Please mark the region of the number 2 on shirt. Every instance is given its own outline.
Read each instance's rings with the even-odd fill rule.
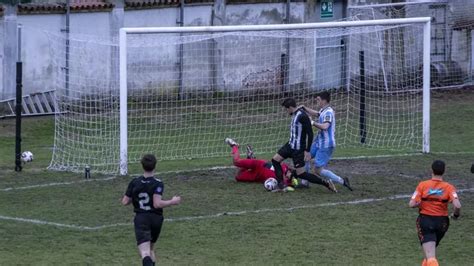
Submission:
[[[146,211],[151,210],[151,207],[149,206],[147,206],[150,200],[149,195],[146,193],[139,193],[138,197],[140,198],[139,203],[140,209],[142,209]]]

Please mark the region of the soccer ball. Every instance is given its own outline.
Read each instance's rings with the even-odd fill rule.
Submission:
[[[269,191],[271,191],[277,188],[278,183],[276,179],[274,178],[267,178],[269,179],[265,180],[264,185],[265,189]]]
[[[21,161],[26,162],[24,163],[33,161],[34,156],[33,156],[32,152],[28,151],[24,151],[21,155]]]

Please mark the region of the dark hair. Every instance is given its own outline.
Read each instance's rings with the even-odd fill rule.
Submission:
[[[156,157],[152,154],[146,154],[142,157],[141,162],[142,166],[145,171],[150,172],[154,170],[156,165],[157,161]]]
[[[445,163],[443,161],[439,160],[435,160],[432,164],[432,170],[434,175],[443,175],[445,171]]]
[[[282,104],[282,106],[286,107],[284,108],[296,107],[296,103],[295,99],[292,98],[288,98],[284,100]]]
[[[322,91],[324,92],[320,92],[317,96],[319,96],[322,100],[326,100],[329,103],[331,99],[330,94],[328,91]]]

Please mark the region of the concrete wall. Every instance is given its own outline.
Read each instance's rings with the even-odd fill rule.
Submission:
[[[5,39],[4,32],[4,24],[3,20],[0,20],[0,100],[5,98],[7,97],[3,95],[5,90],[2,88],[4,87],[3,83],[4,77],[3,78],[4,60],[4,44],[3,40]]]
[[[71,91],[89,90],[98,87],[110,89],[117,85],[117,47],[113,42],[121,19],[116,19],[113,12],[95,12],[93,13],[72,13],[70,17],[71,47],[70,52],[71,58],[69,87]],[[277,72],[281,66],[281,55],[286,52],[286,45],[279,46],[268,42],[274,51],[266,51],[265,57],[256,58],[251,51],[242,59],[242,53],[233,53],[229,49],[231,40],[217,39],[203,40],[200,47],[216,47],[215,54],[200,55],[188,49],[184,55],[186,59],[183,78],[183,85],[197,89],[203,87],[218,86],[223,89],[237,89],[251,79],[255,80],[268,79],[271,75],[281,75]],[[42,14],[40,15],[17,15],[17,22],[23,25],[22,58],[24,65],[24,94],[47,90],[60,86],[65,86],[64,74],[65,58],[65,33],[60,30],[65,28],[65,14]],[[283,24],[286,10],[285,3],[261,4],[232,4],[225,7],[226,25],[257,24]],[[307,52],[312,53],[315,40],[307,39],[291,39],[291,44],[289,84],[298,84],[314,78],[318,68],[315,64],[316,56],[311,54],[312,60],[306,60]],[[179,18],[179,9],[175,7],[166,8],[124,11],[122,20],[125,27],[174,26]],[[319,3],[311,1],[304,3],[291,3],[291,23],[295,23],[334,20],[341,20],[344,12],[344,1],[335,0],[334,15],[333,19],[321,19],[319,13]],[[162,79],[173,80],[177,74],[178,52],[179,46],[168,46],[162,55],[160,65],[155,65],[148,74],[142,73],[141,80],[155,80]],[[185,6],[184,24],[196,26],[211,25],[213,6],[209,4]],[[131,72],[134,66],[147,66],[147,57],[138,58],[131,56]],[[206,73],[215,72],[213,80],[202,80],[196,83],[199,75],[196,70]],[[3,99],[14,96],[14,87],[5,88],[3,85],[0,89]],[[3,37],[0,41],[0,61],[4,58]],[[89,35],[93,36],[107,43],[94,44]],[[134,81],[136,88],[144,87],[137,77]],[[0,34],[4,32],[3,19],[0,19]],[[0,75],[4,74],[5,62],[0,65]],[[142,50],[141,53],[155,54],[152,47],[150,51]],[[94,52],[86,53],[85,47],[93,48]],[[203,58],[207,58],[208,63],[199,65]],[[241,62],[250,62],[242,69]],[[95,80],[91,85],[83,84],[88,81]],[[331,86],[341,82],[334,80]],[[81,64],[72,64],[80,60]],[[339,63],[334,67],[340,69]],[[75,38],[81,40],[74,43]],[[80,44],[86,42],[86,46]]]

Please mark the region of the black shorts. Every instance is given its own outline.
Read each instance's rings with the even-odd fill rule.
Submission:
[[[160,234],[164,218],[163,216],[155,213],[137,213],[134,219],[135,236],[136,236],[137,245],[150,241],[152,243],[156,242]]]
[[[445,216],[431,216],[420,214],[416,222],[417,230],[419,239],[421,244],[432,241],[436,242],[436,246],[438,246],[442,238],[443,238],[449,227],[449,218]]]
[[[293,162],[295,168],[300,168],[305,166],[304,154],[304,150],[296,150],[292,149],[289,143],[287,143],[279,149],[278,154],[285,159],[288,158],[292,158]]]

